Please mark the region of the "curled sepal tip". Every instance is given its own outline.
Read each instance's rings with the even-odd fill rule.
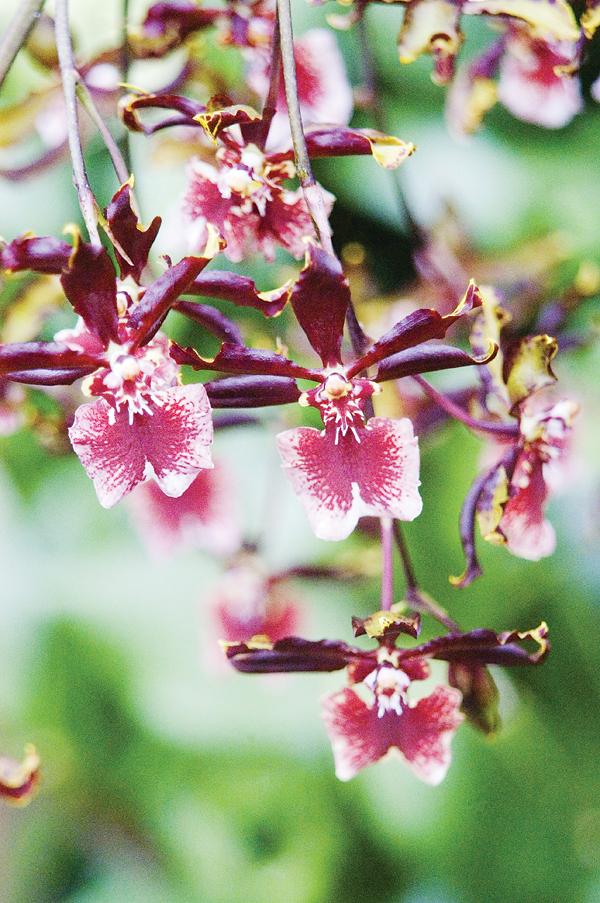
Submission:
[[[417,639],[420,633],[421,627],[421,619],[419,614],[408,616],[395,611],[393,606],[391,610],[376,612],[364,620],[353,616],[352,621],[353,632],[355,637],[366,635],[372,638],[384,641],[389,640],[395,641],[402,633]]]

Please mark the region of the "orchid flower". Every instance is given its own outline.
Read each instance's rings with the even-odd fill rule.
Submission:
[[[557,380],[550,366],[558,347],[556,340],[546,335],[525,337],[506,349],[502,349],[501,332],[510,317],[501,307],[495,292],[487,288],[482,291],[483,309],[473,329],[471,343],[476,352],[492,341],[500,348],[494,360],[479,369],[487,393],[486,404],[491,414],[515,431],[511,443],[500,445],[494,456],[494,463],[475,480],[465,500],[461,516],[461,538],[467,561],[465,573],[451,581],[458,586],[466,586],[482,573],[475,550],[475,524],[477,520],[484,539],[496,545],[504,545],[515,556],[536,561],[553,553],[556,543],[555,531],[544,514],[547,499],[562,483],[561,471],[570,445],[571,426],[579,406],[571,399],[549,400],[544,393]]]
[[[400,321],[356,361],[346,366],[342,361],[342,342],[344,325],[350,302],[350,291],[337,258],[314,246],[308,248],[305,266],[291,290],[291,305],[298,321],[323,366],[318,369],[301,366],[279,354],[225,342],[213,361],[202,359],[193,348],[184,349],[174,343],[171,354],[179,364],[188,364],[197,370],[215,370],[231,374],[244,374],[244,378],[208,383],[207,388],[214,405],[251,406],[299,401],[300,405],[316,407],[323,418],[324,431],[303,427],[280,433],[277,440],[286,475],[300,499],[317,537],[330,540],[344,539],[352,532],[360,516],[367,515],[413,520],[420,512],[418,447],[409,419],[366,418],[365,403],[381,391],[380,382],[416,373],[470,365],[477,362],[461,350],[445,346],[422,344],[429,340],[443,338],[448,328],[461,316],[481,304],[477,288],[472,283],[454,312],[444,317],[433,310],[419,310]],[[316,388],[301,393],[295,384],[296,378],[317,382]],[[380,365],[372,380],[358,375],[376,363]],[[489,348],[482,360],[490,360]]]
[[[36,342],[7,345],[0,348],[0,376],[19,382],[46,385],[69,384],[85,376],[84,393],[99,399],[79,407],[69,434],[74,449],[94,483],[100,503],[109,508],[140,483],[152,478],[168,496],[181,496],[202,468],[212,468],[209,449],[213,434],[209,401],[202,385],[181,386],[180,369],[168,355],[168,340],[157,331],[168,311],[214,255],[219,246],[213,241],[203,257],[186,257],[146,287],[140,281],[161,220],[157,217],[147,229],[141,228],[130,204],[130,184],[125,184],[106,210],[120,272],[118,278],[106,249],[83,243],[75,230],[73,246],[52,238],[18,238],[3,249],[1,257],[2,266],[10,271],[29,269],[39,272],[61,274],[62,288],[80,319],[74,329],[60,331],[54,342]]]
[[[429,659],[449,661],[452,674],[458,667],[473,674],[488,665],[519,666],[540,664],[549,652],[546,625],[521,633],[514,631],[498,634],[486,629],[446,635],[411,648],[397,648],[396,642],[401,633],[417,638],[420,631],[420,617],[399,614],[395,605],[391,611],[378,612],[364,620],[353,618],[355,636],[366,635],[377,640],[379,648],[366,651],[339,641],[310,641],[296,637],[289,637],[270,643],[259,637],[249,642],[223,644],[228,659],[237,670],[244,673],[300,672],[330,672],[347,668],[350,686],[322,699],[324,723],[332,745],[337,777],[347,781],[365,767],[378,761],[390,753],[400,756],[417,777],[432,785],[440,783],[446,775],[451,759],[450,740],[464,718],[461,712],[462,693],[453,686],[438,685],[430,695],[415,702],[410,699],[410,685],[429,676]],[[518,644],[532,639],[539,645],[536,652],[528,653]]]

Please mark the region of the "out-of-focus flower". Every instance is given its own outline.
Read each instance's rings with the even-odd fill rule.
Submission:
[[[353,108],[353,95],[347,76],[344,62],[333,33],[325,29],[310,29],[294,41],[294,51],[301,116],[304,125],[328,123],[346,125],[350,120]],[[280,145],[290,134],[289,122],[283,75],[281,71],[279,79],[279,92],[276,105],[276,111],[269,133],[268,146],[272,148]],[[270,62],[268,54],[255,52],[250,57],[251,61],[247,78],[248,83],[264,103],[268,95],[270,75]]]
[[[565,127],[583,107],[579,81],[576,74],[581,50],[578,41],[556,40],[551,36],[539,36],[523,23],[512,23],[507,28],[504,37],[458,73],[449,91],[447,102],[447,119],[449,127],[456,135],[468,135],[480,126],[484,114],[498,101],[519,119],[554,129]]]
[[[256,642],[231,643],[226,648],[227,657],[237,670],[248,673],[299,672],[330,672],[347,668],[351,686],[323,699],[323,719],[332,744],[337,776],[342,780],[349,780],[363,768],[378,761],[389,753],[399,755],[419,778],[430,784],[437,784],[444,778],[451,760],[450,742],[463,718],[461,711],[462,694],[453,687],[439,686],[428,696],[416,702],[410,700],[410,684],[429,677],[429,659],[448,661],[453,671],[459,668],[469,673],[493,663],[507,666],[532,665],[543,661],[549,650],[546,624],[532,631],[497,634],[490,630],[476,630],[463,634],[449,634],[410,649],[397,648],[396,643],[401,633],[417,638],[421,629],[419,616],[406,616],[396,612],[394,605],[392,611],[378,612],[366,619],[353,619],[355,637],[366,634],[378,642],[378,649],[367,651],[336,641],[323,640],[316,642],[290,637],[272,643]],[[527,653],[518,643],[526,640],[535,640],[539,647],[536,653]]]
[[[0,755],[0,798],[10,804],[20,806],[27,805],[37,792],[40,778],[40,758],[35,749],[32,745],[26,745],[25,750],[25,757],[23,761],[19,762],[7,756]]]
[[[289,160],[273,161],[271,155],[263,153],[256,145],[237,146],[230,142],[216,152],[217,168],[195,157],[188,168],[188,186],[182,198],[184,225],[190,249],[195,252],[206,245],[208,223],[216,228],[227,243],[223,253],[232,261],[239,262],[252,252],[261,251],[268,261],[273,261],[278,245],[297,258],[302,257],[306,247],[304,239],[315,234],[302,189],[289,190],[283,183],[295,176],[295,165]],[[322,189],[327,214],[331,212],[334,196]]]
[[[213,469],[202,469],[187,489],[176,499],[164,494],[155,482],[149,481],[137,487],[128,497],[128,507],[134,522],[146,544],[150,554],[158,558],[170,556],[180,548],[193,547],[224,556],[234,553],[242,543],[238,512],[229,475],[223,464],[215,461]]]
[[[213,614],[220,638],[226,642],[243,641],[259,637],[271,642],[293,634],[298,631],[302,619],[299,596],[291,589],[289,574],[270,574],[257,555],[244,551],[236,557],[210,593],[206,601]]]
[[[546,503],[551,494],[560,488],[565,455],[567,455],[572,422],[579,406],[573,401],[565,399],[554,404],[541,407],[530,402],[524,405],[519,418],[520,430],[519,450],[512,469],[508,460],[499,466],[479,500],[480,524],[486,540],[494,544],[505,545],[511,553],[525,559],[536,561],[553,553],[556,546],[555,530],[544,514]],[[490,505],[489,490],[493,485],[494,489]]]

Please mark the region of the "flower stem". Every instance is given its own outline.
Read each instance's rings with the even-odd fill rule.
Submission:
[[[19,50],[25,41],[39,14],[45,0],[25,0],[14,16],[0,44],[0,88],[3,83]]]
[[[279,90],[281,67],[282,63],[281,52],[281,38],[279,20],[278,14],[275,19],[271,41],[270,74],[269,89],[262,113],[262,125],[258,140],[259,148],[264,151],[273,116],[275,115]]]
[[[400,524],[396,519],[393,523],[393,531],[396,544],[401,557],[407,589],[407,593],[413,590],[418,589],[418,585],[408,550]]]
[[[130,176],[127,166],[119,148],[108,127],[100,115],[89,90],[82,79],[78,76],[76,82],[76,96],[96,126],[101,135],[109,154],[118,178],[121,184],[127,182]],[[132,192],[131,196],[132,208],[139,217],[139,212]]]
[[[447,413],[464,424],[472,430],[492,433],[500,438],[513,439],[520,434],[518,424],[504,423],[482,420],[473,417],[461,407],[436,390],[420,375],[413,375],[413,379],[418,383],[425,393]]]
[[[129,71],[131,59],[131,51],[128,34],[129,0],[123,0],[121,14],[121,21],[120,25],[121,37],[121,45],[119,65],[122,76],[122,82],[126,85],[129,81]],[[124,129],[122,136],[117,143],[124,162],[125,169],[130,173],[132,169],[131,162],[130,139],[130,133],[129,129]]]
[[[428,595],[419,588],[403,533],[399,522],[395,520],[393,526],[394,538],[401,557],[406,582],[405,599],[417,611],[428,614],[444,625],[453,633],[460,633],[461,629],[449,616],[445,609],[439,605]]]
[[[68,0],[56,0],[55,9],[55,25],[56,41],[64,93],[69,145],[73,167],[73,175],[82,214],[92,244],[99,247],[101,243],[98,231],[98,210],[96,201],[88,181],[84,162],[78,123],[76,89],[79,78],[74,59],[69,29],[68,12]]]
[[[393,522],[391,518],[387,517],[380,518],[381,530],[382,554],[382,574],[381,607],[381,611],[389,611],[393,603]]]
[[[278,0],[277,11],[279,22],[283,71],[287,104],[295,156],[296,169],[303,190],[306,203],[322,248],[329,253],[334,255],[331,239],[331,232],[320,187],[314,178],[310,163],[301,117],[297,83],[293,41],[290,0]]]

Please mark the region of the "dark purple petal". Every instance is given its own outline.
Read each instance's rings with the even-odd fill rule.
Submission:
[[[69,268],[61,277],[61,283],[67,297],[76,312],[85,322],[88,329],[97,336],[106,348],[111,341],[119,342],[118,325],[118,316],[116,298],[116,275],[112,261],[104,248],[97,248],[82,241],[77,233]]]
[[[131,206],[131,187],[130,183],[125,183],[114,196],[105,211],[111,232],[121,248],[129,258],[128,262],[121,254],[119,248],[115,247],[115,251],[122,279],[130,275],[139,283],[142,272],[148,261],[149,252],[159,230],[161,222],[161,218],[157,216],[147,228],[141,227],[138,219]]]
[[[219,18],[223,16],[223,11],[206,9],[186,0],[170,0],[170,2],[157,2],[150,7],[141,26],[133,31],[130,38],[135,54],[139,58],[160,58],[176,47],[180,46],[188,35],[210,26]]]
[[[131,130],[150,135],[161,129],[175,125],[199,126],[194,117],[205,110],[205,106],[193,100],[178,95],[162,94],[155,95],[137,95],[129,98],[120,106],[120,113],[125,126]],[[175,111],[178,115],[169,117],[157,123],[145,125],[140,118],[138,111],[145,109],[163,109]]]
[[[253,408],[297,402],[301,393],[293,379],[282,377],[248,376],[238,378],[234,377],[217,380],[204,385],[213,408]]]
[[[512,475],[518,458],[519,451],[518,447],[512,447],[493,467],[479,475],[472,484],[464,500],[460,517],[460,533],[461,541],[466,560],[466,567],[464,573],[459,577],[451,577],[450,582],[458,588],[466,588],[473,580],[482,575],[483,571],[477,557],[475,537],[475,523],[478,506],[483,495],[487,493],[493,495],[496,475],[500,467],[504,467],[508,474]]]
[[[345,126],[313,125],[305,130],[308,153],[311,158],[354,155],[373,155],[379,164],[389,169],[394,169],[415,150],[414,145],[386,135],[371,129],[353,129]],[[294,160],[293,148],[286,151],[270,155],[270,159],[276,163],[287,159]]]
[[[200,357],[195,350],[190,347],[184,349],[173,341],[170,351],[172,358],[180,365],[189,365],[195,370],[212,370],[228,373],[236,373],[252,375],[287,376],[312,380],[319,380],[321,376],[320,371],[304,368],[285,358],[279,354],[261,349],[255,349],[229,343],[224,343],[220,351],[213,360],[206,360]]]
[[[307,252],[306,262],[292,290],[291,301],[294,312],[312,347],[320,357],[324,367],[335,366],[341,363],[341,348],[345,318],[350,300],[350,290],[339,262],[336,257],[312,245]]]
[[[425,345],[399,352],[385,359],[380,365],[375,379],[380,382],[391,379],[398,379],[409,375],[487,363],[495,357],[498,351],[498,346],[494,346],[492,352],[484,361],[472,357],[460,349],[449,346]]]
[[[456,662],[449,665],[448,676],[449,685],[458,688],[462,695],[461,711],[465,714],[470,723],[483,733],[488,735],[496,733],[500,725],[500,718],[498,710],[499,693],[496,685],[487,667],[482,665],[464,664]]]
[[[98,367],[92,366],[93,367],[61,370],[48,370],[44,369],[19,371],[3,373],[1,378],[24,384],[33,385],[44,385],[48,386],[57,385],[70,385],[79,379],[92,374]]]
[[[22,237],[14,240],[3,249],[0,255],[1,264],[3,268],[14,272],[28,269],[38,273],[61,274],[68,268],[70,257],[74,250],[72,246],[53,237],[46,236],[37,238]]]
[[[200,274],[188,288],[186,293],[206,297],[212,297],[229,301],[239,306],[250,307],[258,310],[268,317],[276,316],[282,311],[290,297],[291,287],[289,283],[275,290],[266,292],[259,292],[253,280],[248,277],[238,275],[232,272],[211,270],[205,273]]]
[[[180,295],[186,291],[187,287],[212,258],[211,256],[201,257],[192,256],[184,258],[175,265],[169,268],[148,287],[142,299],[133,312],[130,318],[129,325],[137,332],[134,348],[146,344],[157,332],[170,309],[174,306]]]
[[[72,349],[65,345],[54,342],[33,342],[29,343],[16,343],[0,346],[0,375],[15,374],[22,371],[73,371],[81,369],[92,372],[102,365],[102,360]]]
[[[352,662],[368,658],[376,662],[376,652],[366,652],[347,646],[344,642],[327,640],[311,641],[296,637],[289,637],[270,644],[241,643],[228,645],[225,650],[228,659],[237,670],[246,673],[311,672],[331,672],[343,669]]]
[[[546,657],[551,648],[547,638],[547,628],[544,623],[535,630],[523,632],[512,631],[499,634],[487,629],[477,629],[464,634],[449,634],[432,640],[412,649],[399,650],[399,668],[405,659],[418,658],[432,658],[445,661],[466,664],[516,666],[540,664]],[[538,645],[538,650],[530,654],[518,644],[533,639]]]
[[[365,355],[348,368],[347,375],[351,377],[377,362],[392,355],[433,339],[443,339],[452,324],[464,314],[481,305],[482,301],[479,289],[471,282],[465,295],[455,310],[451,314],[443,316],[433,309],[419,309],[401,320],[378,341],[370,349]]]

